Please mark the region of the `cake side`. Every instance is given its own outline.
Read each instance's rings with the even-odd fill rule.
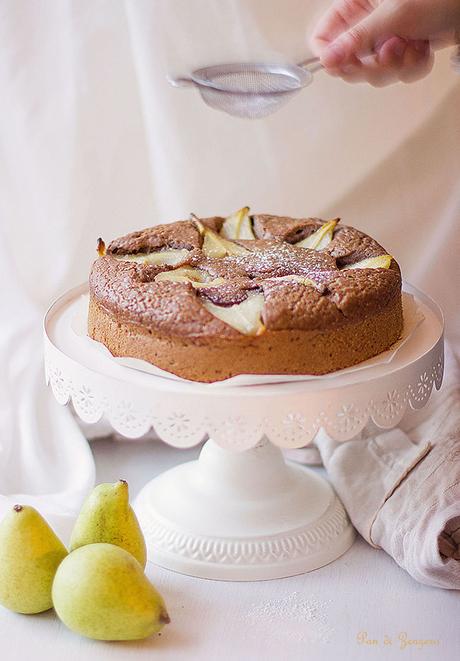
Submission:
[[[400,338],[403,323],[401,298],[397,297],[382,310],[376,312],[362,320],[327,331],[289,330],[267,331],[259,337],[250,337],[240,334],[235,337],[196,337],[190,338],[158,334],[145,326],[119,321],[91,297],[89,306],[88,330],[90,337],[104,344],[114,356],[138,358],[185,379],[202,382],[215,382],[240,374],[299,374],[320,375],[357,364],[386,350]]]

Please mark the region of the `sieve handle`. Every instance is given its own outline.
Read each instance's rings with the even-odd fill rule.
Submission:
[[[321,60],[317,57],[312,57],[298,64],[298,66],[307,70],[312,73],[316,73],[315,72],[324,68],[320,61]]]
[[[174,87],[185,87],[196,86],[196,83],[190,78],[181,77],[175,78],[168,77],[168,82]]]
[[[323,68],[324,68],[320,61],[319,57],[312,57],[296,65],[307,70],[313,73]],[[460,74],[460,46],[458,46],[456,52],[451,56],[450,60],[452,68],[455,72]]]

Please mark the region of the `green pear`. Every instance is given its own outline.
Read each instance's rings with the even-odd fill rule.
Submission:
[[[16,505],[4,517],[0,524],[0,603],[7,608],[18,613],[30,614],[45,611],[52,607],[51,590],[54,577],[59,564],[67,555],[67,550],[41,515],[31,506]]]
[[[128,483],[124,480],[113,483],[104,483],[97,485],[84,503],[76,522],[71,536],[70,545],[71,551],[88,544],[103,542],[119,546],[132,554],[144,568],[146,563],[146,550],[145,541],[136,516],[129,503]]]
[[[89,638],[101,640],[130,640],[141,639],[159,631],[170,620],[163,599],[144,574],[141,566],[131,554],[118,546],[104,543],[97,543],[84,546],[71,553],[62,563],[57,571],[53,585],[52,594],[55,611],[64,624],[73,631]]]

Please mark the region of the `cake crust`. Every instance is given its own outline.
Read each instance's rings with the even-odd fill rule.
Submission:
[[[132,233],[110,243],[106,254],[95,261],[90,274],[90,299],[88,329],[89,336],[103,343],[113,355],[139,358],[186,379],[207,382],[218,381],[241,373],[264,374],[323,374],[356,364],[386,350],[399,338],[402,328],[401,277],[398,264],[393,258],[388,268],[350,268],[364,260],[384,255],[385,251],[374,239],[351,227],[338,225],[324,249],[310,249],[296,246],[322,228],[326,222],[315,218],[297,219],[261,214],[250,217],[254,240],[234,240],[241,252],[213,258],[206,254],[203,244],[203,228],[219,233],[225,220],[220,217],[171,223]],[[256,335],[246,335],[213,314],[206,302],[222,308],[236,306],[255,294],[263,295],[262,332]],[[198,289],[193,282],[156,279],[158,275],[184,268],[197,269],[210,283]],[[133,262],[132,257],[166,250],[182,251],[174,265]]]

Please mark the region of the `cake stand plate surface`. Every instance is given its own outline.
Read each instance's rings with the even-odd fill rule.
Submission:
[[[353,543],[354,533],[343,506],[328,482],[306,468],[286,463],[280,448],[299,448],[311,442],[320,427],[336,440],[344,441],[357,435],[370,420],[383,429],[397,425],[408,407],[422,408],[429,399],[433,386],[440,389],[443,371],[443,319],[438,307],[426,296],[406,284],[405,289],[414,295],[425,318],[390,362],[342,374],[303,381],[241,387],[198,384],[159,377],[117,364],[95,344],[73,332],[73,321],[86,289],[84,285],[65,294],[52,305],[45,318],[44,336],[46,377],[58,402],[65,404],[71,401],[78,416],[87,423],[95,422],[105,415],[115,430],[129,438],[140,437],[152,428],[162,440],[176,447],[190,447],[208,438],[198,460],[175,467],[148,483],[136,499],[135,508],[145,535],[150,561],[167,568],[200,577],[228,580],[257,580],[290,576],[320,567],[339,557]]]

